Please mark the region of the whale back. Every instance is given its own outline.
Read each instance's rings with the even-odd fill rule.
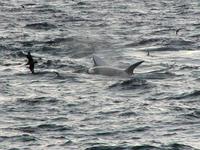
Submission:
[[[99,74],[109,76],[116,76],[127,77],[129,76],[125,71],[120,69],[107,66],[99,66],[91,68],[87,71],[91,74]]]
[[[110,76],[117,76],[128,77],[132,75],[133,75],[133,73],[134,69],[142,63],[145,61],[136,62],[138,63],[133,64],[126,69],[125,70],[121,69],[115,68],[106,64],[106,62],[102,60],[102,59],[95,55],[93,55],[94,67],[93,67],[89,69],[88,68],[88,73],[91,74],[98,74]]]
[[[144,62],[145,61],[140,61],[136,63],[135,63],[128,67],[125,71],[128,75],[133,75],[133,73],[134,69]]]

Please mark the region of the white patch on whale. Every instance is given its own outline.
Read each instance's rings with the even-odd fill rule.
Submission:
[[[145,61],[140,61],[136,63],[133,64],[127,68],[123,70],[124,69],[115,68],[111,66],[109,66],[100,58],[94,55],[93,58],[94,63],[94,67],[90,68],[88,71],[89,74],[97,74],[109,76],[114,76],[127,77],[131,77],[134,73],[133,74],[134,69],[142,63]]]

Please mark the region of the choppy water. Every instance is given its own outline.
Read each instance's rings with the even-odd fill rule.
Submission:
[[[54,1],[48,0],[1,0],[0,5],[0,96],[0,149],[5,150],[67,150],[187,150],[200,149],[200,85],[200,23],[199,19],[200,13],[200,2],[196,0],[114,0],[58,0]],[[111,65],[124,68],[139,60],[146,61],[136,71],[135,77],[129,79],[87,74],[86,70],[93,65],[91,58],[93,54],[100,56]],[[30,50],[38,62],[36,66],[36,74],[32,75],[25,65],[27,60],[24,55]],[[177,35],[175,31],[181,28]],[[147,51],[151,53],[147,57]]]

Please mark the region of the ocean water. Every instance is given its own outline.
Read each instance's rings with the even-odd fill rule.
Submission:
[[[200,43],[200,2],[195,0],[84,0],[0,0],[0,118],[0,150],[7,150],[196,150],[200,149]],[[87,69],[93,66],[92,55],[98,55],[110,65],[124,69],[133,63],[142,60],[146,61],[135,70],[135,75],[130,78],[112,77],[87,74]],[[31,74],[26,65],[27,61],[25,55],[29,50],[38,62],[35,66],[35,74]],[[176,34],[177,29],[181,30]]]

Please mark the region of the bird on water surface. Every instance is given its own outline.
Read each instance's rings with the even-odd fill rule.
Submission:
[[[178,35],[179,31],[183,29],[181,28],[177,29],[176,30],[176,35]]]
[[[33,75],[35,72],[34,71],[34,67],[35,63],[37,63],[37,61],[35,61],[32,57],[31,53],[29,51],[28,54],[26,56],[28,60],[27,64],[25,65],[29,65],[29,68]]]

